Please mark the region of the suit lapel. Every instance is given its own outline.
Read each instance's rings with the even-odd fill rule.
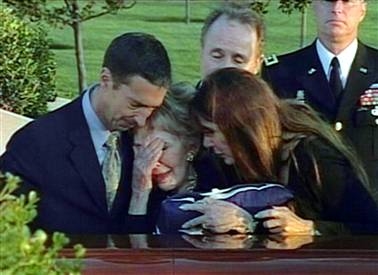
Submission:
[[[109,213],[107,209],[105,184],[101,173],[101,169],[92,143],[90,135],[87,125],[71,133],[70,139],[73,146],[70,156],[73,164],[80,175],[86,187],[94,202],[103,213],[105,216]],[[131,185],[133,156],[132,139],[127,133],[123,133],[121,141],[122,169],[122,173],[120,182],[111,213],[115,215],[119,212],[124,213],[129,201],[131,193]],[[87,156],[84,159],[83,156]]]
[[[370,60],[368,56],[367,51],[365,46],[359,43],[358,49],[350,70],[344,93],[341,99],[339,110],[337,116],[338,119],[348,119],[348,115],[351,113],[351,109],[356,108],[359,104],[359,98],[364,92],[374,81],[374,80],[378,80],[377,74],[374,70],[373,64],[369,62]]]
[[[95,151],[88,127],[81,109],[80,107],[81,116],[80,114],[80,120],[69,136],[72,146],[72,150],[70,153],[70,157],[73,165],[77,172],[81,177],[95,205],[97,205],[100,210],[107,213],[105,190],[105,184],[101,173],[101,169]]]

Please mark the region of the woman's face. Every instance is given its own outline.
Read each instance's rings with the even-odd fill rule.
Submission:
[[[223,159],[226,164],[230,165],[234,164],[234,159],[230,148],[225,138],[225,137],[216,124],[202,119],[199,119],[202,130],[203,136],[203,146],[207,148],[213,148],[214,153],[218,155]]]
[[[158,185],[159,188],[165,191],[180,189],[187,181],[188,162],[186,161],[188,150],[186,150],[181,138],[171,134],[169,132],[157,129],[149,130],[145,129],[141,129],[136,132],[134,139],[134,145],[144,146],[142,145],[147,136],[151,140],[157,138],[161,139],[165,143],[162,154],[152,171],[152,182]]]

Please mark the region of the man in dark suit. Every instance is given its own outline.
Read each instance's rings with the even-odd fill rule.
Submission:
[[[152,35],[141,33],[126,33],[114,39],[106,51],[100,76],[99,83],[88,88],[81,96],[65,106],[34,121],[14,134],[7,146],[6,152],[0,157],[0,171],[7,171],[20,176],[23,181],[20,191],[36,190],[40,197],[37,216],[32,228],[40,228],[50,231],[58,231],[74,234],[86,233],[103,234],[138,232],[142,226],[139,222],[139,217],[128,215],[127,211],[130,197],[131,174],[133,157],[132,142],[128,133],[135,125],[142,126],[153,111],[161,105],[171,81],[171,67],[167,53],[163,45]],[[110,203],[107,199],[108,188],[103,169],[105,161],[110,150],[105,144],[111,134],[117,132],[122,132],[118,144],[118,148],[114,150],[121,168],[121,173],[116,181],[115,198]]]
[[[378,193],[378,71],[378,50],[370,47],[358,41],[358,27],[366,15],[367,3],[363,0],[350,0],[346,1],[334,0],[315,0],[313,4],[317,26],[318,38],[311,45],[297,51],[277,57],[273,56],[266,59],[262,72],[262,77],[271,84],[272,88],[282,98],[293,98],[309,104],[316,110],[339,131],[348,140],[353,144],[365,166],[374,193]],[[338,63],[334,65],[333,60],[336,56]],[[340,87],[334,89],[335,85]]]

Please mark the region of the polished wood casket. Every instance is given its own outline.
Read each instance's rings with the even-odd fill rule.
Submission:
[[[378,274],[378,236],[311,237],[313,236],[304,236],[279,237],[273,236],[234,235],[214,235],[202,236],[180,235],[139,235],[107,236],[87,235],[85,236],[69,236],[71,240],[70,246],[79,243],[86,247],[86,255],[84,259],[83,274],[162,274],[166,275],[175,274],[273,274]],[[66,257],[73,257],[73,249],[65,248],[62,254]]]

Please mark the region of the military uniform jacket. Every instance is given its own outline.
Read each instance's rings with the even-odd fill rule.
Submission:
[[[373,188],[378,192],[378,106],[361,107],[360,102],[360,97],[366,93],[372,85],[378,83],[378,50],[358,42],[358,49],[350,70],[344,91],[338,101],[328,86],[328,81],[317,53],[315,42],[310,45],[297,51],[268,60],[264,65],[262,72],[262,76],[271,86],[277,95],[282,98],[294,98],[309,104],[317,111],[328,121],[335,124],[337,130],[341,132],[343,136],[353,144],[361,159],[364,163],[370,179]]]

